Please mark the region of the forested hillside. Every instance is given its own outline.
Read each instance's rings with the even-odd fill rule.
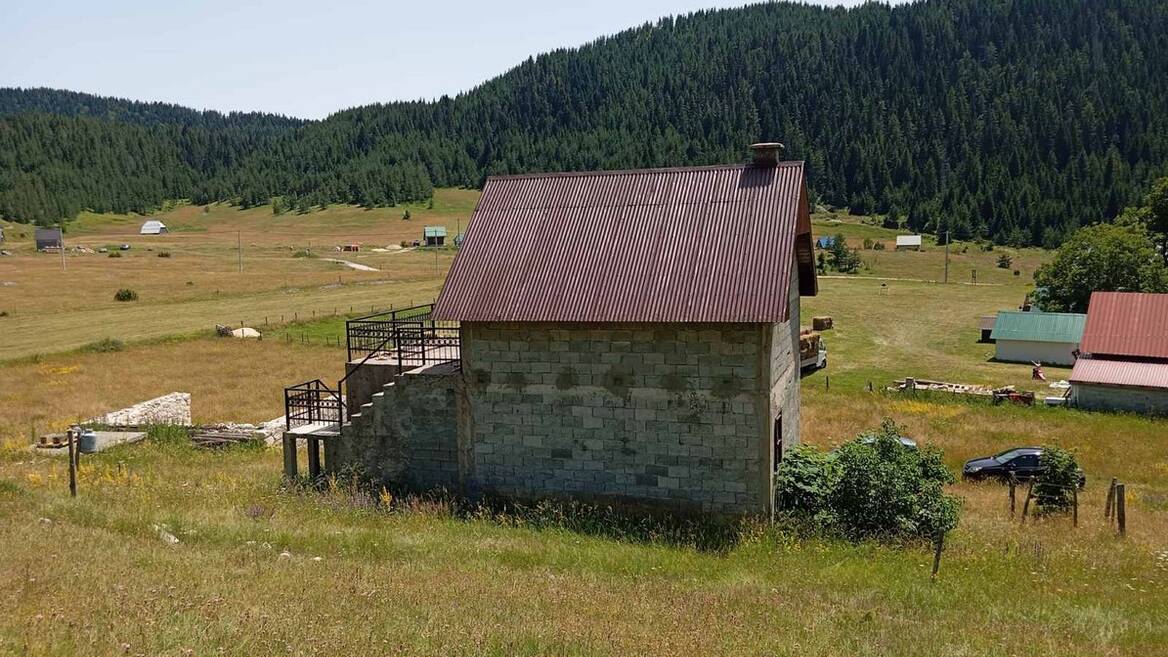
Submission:
[[[1055,245],[1075,226],[1110,217],[1137,200],[1151,178],[1166,171],[1168,141],[1168,0],[929,0],[893,8],[873,4],[849,11],[780,3],[700,13],[643,26],[576,49],[548,52],[456,98],[355,108],[303,125],[270,117],[216,124],[171,108],[66,110],[79,102],[21,99],[22,91],[1,94],[0,145],[0,213],[17,220],[53,220],[85,207],[101,210],[144,210],[166,197],[188,197],[198,202],[227,199],[250,206],[283,195],[302,208],[329,201],[381,205],[428,196],[432,185],[477,185],[489,173],[698,164],[741,160],[747,143],[762,138],[784,140],[790,157],[808,161],[811,187],[821,202],[905,219],[913,229],[1018,243]]]

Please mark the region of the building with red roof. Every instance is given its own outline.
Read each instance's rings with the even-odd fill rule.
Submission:
[[[780,144],[760,144],[749,163],[719,166],[488,177],[442,292],[429,314],[411,311],[384,328],[368,318],[351,321],[350,347],[364,336],[395,336],[399,371],[371,397],[348,402],[351,414],[336,436],[325,439],[326,471],[356,466],[390,484],[527,498],[556,497],[679,508],[722,514],[771,514],[774,505],[773,473],[785,450],[799,440],[799,298],[818,292],[804,163],[779,161]],[[458,326],[458,356],[428,366],[426,344],[438,327]],[[315,418],[304,400],[320,394],[318,382],[288,389],[289,416]],[[358,388],[368,364],[350,363],[349,393]]]
[[[1112,292],[1094,292],[1090,299],[1079,357],[1075,364],[1070,381],[1072,385],[1071,399],[1073,404],[1087,409],[1116,410],[1155,414],[1168,414],[1168,294]]]

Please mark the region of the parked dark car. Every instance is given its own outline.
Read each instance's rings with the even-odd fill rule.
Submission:
[[[963,468],[963,479],[982,480],[989,478],[994,478],[1005,481],[1012,472],[1017,480],[1024,481],[1031,479],[1041,474],[1045,468],[1042,462],[1042,447],[1022,447],[1007,450],[993,456],[976,458],[966,462]],[[1079,488],[1085,487],[1086,481],[1085,474],[1079,471]]]

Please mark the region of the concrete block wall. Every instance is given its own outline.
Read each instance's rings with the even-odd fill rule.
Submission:
[[[343,472],[348,466],[357,466],[367,475],[388,485],[402,485],[421,490],[444,487],[453,490],[460,488],[458,400],[462,386],[462,378],[455,364],[443,364],[402,373],[372,396],[371,402],[359,408],[342,430],[341,440],[326,441],[325,465],[331,473]]]
[[[1072,387],[1071,403],[1075,406],[1087,410],[1110,411],[1122,411],[1143,414],[1168,416],[1168,390],[1156,388],[1140,388],[1074,383]]]
[[[794,364],[789,328],[765,324],[684,325],[660,324],[631,325],[463,323],[462,346],[466,399],[466,478],[475,488],[516,496],[563,496],[643,502],[725,513],[769,513],[771,509],[771,408],[797,406],[797,372],[781,382],[796,391],[793,403],[772,384],[773,373],[787,371],[775,363],[786,357]],[[779,355],[771,355],[774,342],[787,343]],[[797,409],[790,427],[797,433]]]
[[[800,381],[801,375],[798,350],[801,306],[798,291],[798,276],[797,265],[793,264],[788,293],[788,322],[772,325],[771,338],[768,346],[770,355],[770,380],[771,384],[769,414],[771,436],[768,446],[774,443],[773,428],[776,417],[781,419],[781,443],[783,451],[799,442],[801,416]],[[775,465],[774,459],[782,456],[774,453],[773,458],[768,458],[772,473]]]

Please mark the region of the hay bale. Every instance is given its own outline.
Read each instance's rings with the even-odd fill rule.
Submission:
[[[829,330],[833,328],[833,319],[829,316],[818,316],[812,318],[812,325],[814,330],[819,331]]]

